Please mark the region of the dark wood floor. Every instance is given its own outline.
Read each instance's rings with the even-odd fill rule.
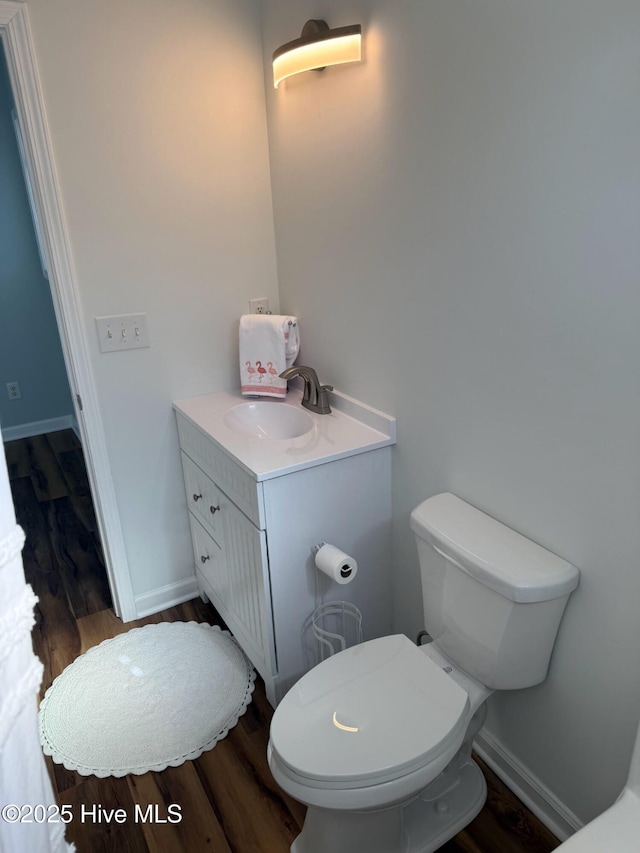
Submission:
[[[159,773],[104,779],[81,776],[47,759],[48,768],[59,803],[72,805],[74,820],[67,826],[67,839],[76,843],[78,853],[287,853],[301,826],[305,809],[278,789],[269,772],[265,755],[272,712],[259,677],[252,704],[228,737],[198,759]],[[223,625],[215,610],[198,599],[123,626],[113,613],[80,445],[71,431],[64,431],[7,443],[5,449],[18,520],[28,534],[24,551],[25,574],[39,598],[33,635],[34,650],[45,665],[42,694],[60,672],[80,654],[102,641],[137,626],[162,621],[193,620]],[[547,853],[559,843],[484,765],[490,795],[479,817],[441,849],[445,853]],[[124,808],[132,816],[136,802],[144,808],[151,804],[162,818],[170,804],[179,804],[183,817],[181,824],[135,823],[133,818],[122,825],[79,820],[83,810],[99,804],[105,810]]]

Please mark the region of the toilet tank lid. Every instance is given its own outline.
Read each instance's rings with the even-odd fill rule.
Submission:
[[[445,558],[482,583],[512,601],[526,603],[549,600],[567,595],[578,586],[579,573],[576,567],[450,493],[443,493],[431,497],[414,509],[411,515],[411,526],[415,533],[426,541]]]

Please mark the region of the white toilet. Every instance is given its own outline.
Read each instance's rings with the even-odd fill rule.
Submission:
[[[545,679],[558,627],[570,593],[578,585],[578,569],[447,492],[428,499],[414,510],[410,520],[418,542],[426,627],[433,641],[419,647],[401,634],[368,641],[329,658],[302,677],[285,696],[274,713],[268,750],[269,765],[276,782],[290,795],[308,806],[303,831],[291,847],[293,853],[426,853],[438,848],[476,816],[485,801],[486,787],[482,774],[470,757],[471,742],[484,720],[484,702],[493,690],[525,688]]]
[[[615,804],[593,821],[586,825],[558,848],[558,853],[637,853],[640,849],[640,729],[639,729],[632,756],[629,775],[625,788]]]

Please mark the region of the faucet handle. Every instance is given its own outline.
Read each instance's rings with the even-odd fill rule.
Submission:
[[[334,390],[333,385],[320,385],[318,388],[316,406],[315,411],[320,414],[331,414],[331,409],[327,397],[327,393]]]

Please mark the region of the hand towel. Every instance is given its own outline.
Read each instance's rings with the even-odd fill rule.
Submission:
[[[292,365],[299,348],[297,317],[278,315],[257,315],[244,315],[240,318],[239,339],[239,356],[242,394],[248,396],[261,396],[285,398],[287,385],[286,380],[280,379],[279,374],[287,367]]]

